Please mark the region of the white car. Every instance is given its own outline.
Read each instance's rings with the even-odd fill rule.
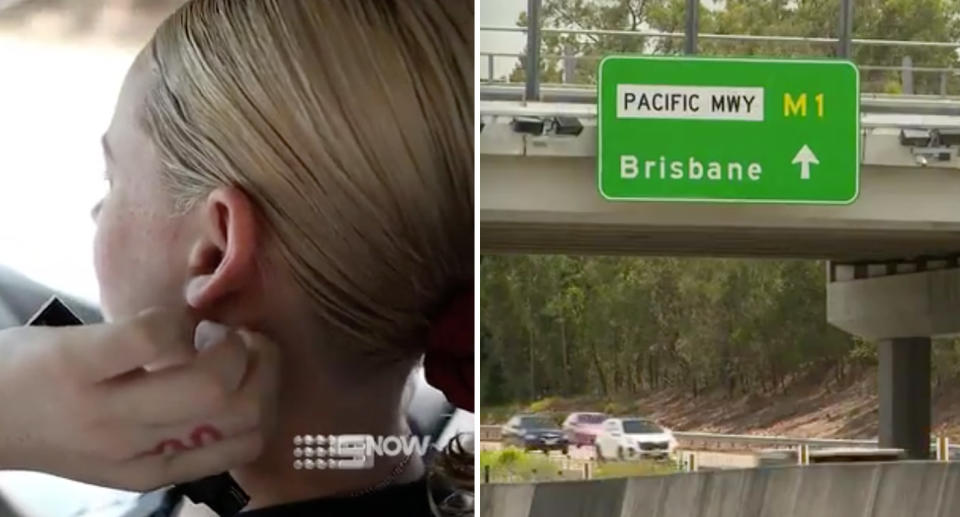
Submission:
[[[600,432],[595,443],[596,454],[599,460],[613,459],[666,458],[673,453],[677,446],[677,442],[670,430],[662,427],[650,420],[641,418],[611,418],[604,421]]]

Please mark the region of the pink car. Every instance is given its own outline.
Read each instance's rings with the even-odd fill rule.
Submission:
[[[603,413],[587,412],[576,412],[570,414],[566,419],[562,425],[565,435],[571,446],[592,446],[603,425],[601,424],[609,417]]]

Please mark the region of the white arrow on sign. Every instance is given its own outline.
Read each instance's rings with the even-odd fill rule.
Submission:
[[[820,163],[815,155],[807,145],[803,145],[802,147],[793,159],[792,164],[801,163],[801,179],[805,180],[810,179],[810,164],[818,164]]]

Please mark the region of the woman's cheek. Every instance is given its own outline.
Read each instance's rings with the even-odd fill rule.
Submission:
[[[116,253],[122,250],[122,246],[117,245],[116,229],[109,217],[109,206],[105,203],[99,216],[93,246],[93,252],[94,264],[100,292],[100,299],[101,309],[106,320],[111,321],[115,314],[112,310],[117,294],[115,290],[119,279]]]

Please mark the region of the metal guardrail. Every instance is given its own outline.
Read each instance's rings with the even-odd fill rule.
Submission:
[[[481,425],[480,430],[479,437],[480,441],[501,441],[501,425]]]
[[[857,67],[862,71],[886,71],[890,72],[939,74],[944,82],[947,77],[960,75],[960,69],[952,67],[920,66],[915,66],[911,63],[896,65],[866,64],[858,64]],[[481,78],[481,82],[496,84],[509,84],[502,81],[495,80],[495,58],[511,58],[519,60],[526,55],[518,52],[478,52],[479,57],[487,59],[487,71],[486,78]],[[547,54],[541,58],[562,61],[565,68],[568,62],[574,65],[580,61],[593,61],[598,62],[605,56],[599,55],[569,55]],[[568,72],[564,72],[562,76],[567,77]],[[942,85],[945,89],[946,84]]]
[[[952,67],[920,66],[914,66],[908,56],[904,56],[904,63],[900,65],[858,64],[858,69],[863,72],[898,72],[900,76],[901,87],[910,95],[914,89],[913,82],[913,74],[939,75],[939,93],[941,97],[948,95],[948,78],[960,76],[960,69]],[[495,58],[511,58],[519,60],[525,56],[521,53],[512,52],[480,52],[479,57],[487,59],[487,70],[485,78],[481,77],[481,84],[511,84],[511,83],[495,79]],[[562,62],[562,76],[566,82],[568,77],[572,77],[576,66],[581,61],[589,61],[598,62],[605,56],[593,55],[564,55],[548,54],[540,57],[555,60]],[[575,83],[570,81],[561,84],[567,84],[575,86],[584,86],[584,83]],[[861,87],[867,86],[868,82],[862,82]]]
[[[683,39],[683,53],[696,55],[698,39],[717,41],[835,45],[835,55],[842,58],[851,58],[853,45],[868,47],[932,48],[960,49],[960,42],[940,41],[917,41],[857,38],[852,38],[852,24],[855,6],[853,0],[839,0],[839,22],[837,26],[838,37],[820,37],[738,34],[700,33],[698,16],[700,0],[687,0],[685,11],[685,26],[683,32],[673,32],[641,30],[541,27],[540,18],[542,0],[527,0],[527,26],[480,26],[480,32],[521,33],[526,34],[525,90],[525,99],[540,100],[540,81],[541,44],[543,35],[604,36],[662,39]],[[935,73],[940,75],[939,87],[941,95],[947,94],[948,77],[956,74],[953,68],[930,66],[913,66],[911,56],[905,54],[899,67],[887,64],[863,64],[860,69],[870,71],[899,71],[903,92],[910,94],[914,93],[913,73]],[[570,83],[576,63],[580,59],[600,59],[596,56],[578,56],[571,54],[562,56],[542,56],[548,59],[562,59],[564,83]],[[494,82],[494,57],[507,57],[509,54],[479,52],[488,59],[487,81]],[[862,86],[867,87],[869,82],[861,82]],[[510,57],[522,57],[517,53]]]
[[[746,435],[698,432],[673,432],[674,437],[679,441],[689,444],[714,444],[721,448],[724,444],[732,448],[738,446],[749,448],[762,447],[795,447],[799,445],[806,445],[812,447],[878,447],[878,440],[850,439],[798,438],[794,437]]]
[[[952,75],[956,75],[960,74],[960,69],[952,67],[943,67],[917,66],[911,65],[907,67],[903,65],[858,64],[857,64],[858,69],[869,71],[873,70],[884,71],[901,71],[908,70],[914,72],[947,73]],[[594,61],[598,62],[606,56],[602,55],[575,55],[547,54],[540,58],[557,60],[568,59]],[[489,65],[492,58],[514,58],[519,59],[525,57],[525,54],[517,52],[479,52],[478,55],[483,58],[487,58]],[[492,79],[493,73],[488,73],[487,81]],[[959,49],[960,45],[956,45]]]
[[[698,33],[697,39],[762,42],[821,43],[835,44],[840,42],[840,38],[826,37],[814,37],[734,34]],[[642,31],[602,29],[545,28],[541,27],[538,31],[543,34],[562,34],[666,38],[685,38],[687,33],[681,32]],[[893,40],[852,38],[850,43],[866,46],[893,46],[916,47],[945,48],[960,48],[960,42]],[[497,26],[480,26],[479,31],[484,32],[507,32],[528,33],[529,29],[525,27]]]
[[[766,447],[772,448],[783,447],[795,447],[799,445],[806,445],[810,447],[855,447],[876,448],[880,446],[877,440],[855,439],[800,438],[794,437],[745,435],[718,433],[696,432],[676,432],[672,432],[676,439],[687,446],[699,444],[703,445],[714,444],[719,449],[753,448]],[[480,425],[480,441],[500,441],[501,425]],[[949,449],[960,451],[960,445],[950,445]]]
[[[839,38],[818,37],[731,34],[698,33],[698,39],[727,41],[786,43],[811,43],[834,44],[839,42]],[[619,30],[604,29],[539,28],[539,32],[545,34],[559,34],[638,37],[672,39],[685,38],[685,33],[673,32]],[[849,41],[854,44],[866,46],[891,46],[914,47],[943,48],[960,48],[960,43],[955,42],[863,39],[854,38]],[[478,29],[482,32],[516,32],[525,33],[529,31],[526,27],[492,26],[482,26]]]
[[[898,65],[864,64],[856,64],[861,71],[882,71],[939,74],[943,77],[960,75],[960,69],[953,67],[919,66],[915,66],[911,63]],[[486,58],[488,67],[487,77],[480,80],[487,83],[507,84],[494,79],[495,73],[494,58],[507,58],[520,59],[526,56],[518,52],[478,52],[479,57]],[[562,61],[572,60],[574,64],[580,61],[593,61],[598,62],[606,56],[600,55],[573,55],[547,54],[540,58]]]
[[[835,439],[812,439],[770,436],[742,435],[718,433],[694,432],[678,432],[673,432],[674,437],[681,441],[730,445],[781,446],[795,446],[801,444],[818,447],[857,446],[868,447],[877,446],[877,440]],[[501,437],[501,425],[480,425],[480,441],[499,441]]]

